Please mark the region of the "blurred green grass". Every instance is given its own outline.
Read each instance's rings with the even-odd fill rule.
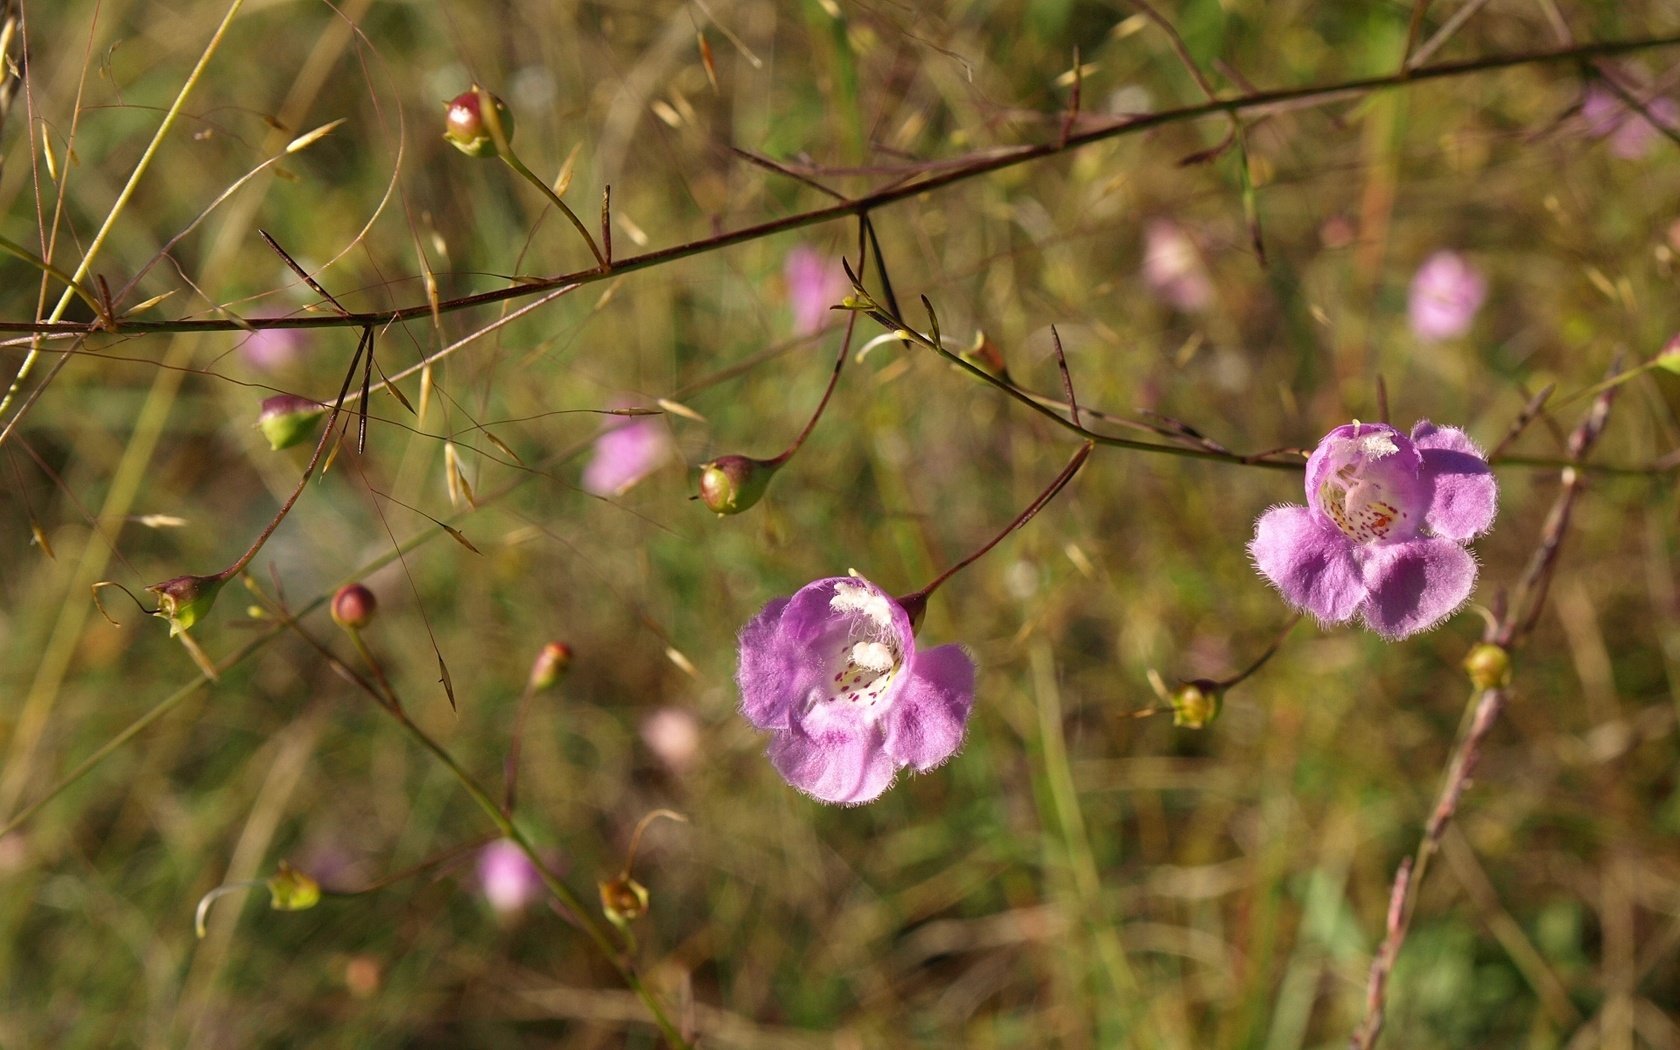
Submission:
[[[794,339],[781,261],[795,243],[855,255],[856,230],[839,223],[684,260],[583,290],[485,336],[437,366],[424,419],[375,389],[367,455],[342,454],[252,566],[296,608],[362,576],[384,603],[370,639],[416,719],[487,783],[496,783],[529,660],[552,637],[578,653],[558,696],[540,701],[525,733],[520,819],[580,888],[618,872],[636,820],[663,805],[689,818],[653,826],[635,869],[654,901],[636,934],[649,979],[719,1046],[1338,1046],[1358,1020],[1395,866],[1414,848],[1461,718],[1466,686],[1456,665],[1481,628],[1473,611],[1402,645],[1306,625],[1201,734],[1131,715],[1155,702],[1144,679],[1231,674],[1271,642],[1287,613],[1243,551],[1258,512],[1299,495],[1292,475],[1103,450],[1045,514],[940,591],[921,634],[968,645],[981,667],[978,705],[963,753],[861,810],[820,807],[783,785],[734,707],[734,633],[767,599],[852,567],[903,594],[993,534],[1042,488],[1073,448],[1058,431],[928,356],[881,345],[849,369],[820,428],[754,512],[719,521],[689,501],[693,477],[674,463],[613,502],[577,490],[578,465],[615,401],[675,397],[706,420],[666,417],[685,461],[783,448],[819,397],[840,333]],[[1232,156],[1180,167],[1225,133],[1220,119],[1164,128],[942,190],[875,216],[897,293],[931,298],[954,341],[983,330],[1029,388],[1059,389],[1046,329],[1059,326],[1082,404],[1167,413],[1242,451],[1308,443],[1347,417],[1374,418],[1381,374],[1398,424],[1429,416],[1493,444],[1533,389],[1592,385],[1617,353],[1649,358],[1675,330],[1675,144],[1626,161],[1584,133],[1577,70],[1551,64],[1431,83],[1254,120],[1248,133],[1270,266],[1250,251]],[[1109,5],[1007,3],[914,7],[740,4],[706,7],[345,5],[356,34],[324,5],[261,3],[244,11],[95,268],[118,287],[227,186],[299,132],[342,117],[346,126],[237,193],[142,282],[131,302],[173,290],[154,316],[286,313],[312,301],[255,235],[267,229],[355,310],[423,301],[418,252],[448,297],[587,264],[572,231],[498,164],[461,158],[440,141],[441,101],[476,79],[516,108],[520,156],[546,176],[579,149],[570,201],[585,218],[611,182],[619,255],[682,241],[824,203],[821,194],[731,156],[728,146],[833,167],[895,164],[1054,138],[1077,45],[1086,107],[1165,108],[1201,98],[1158,28]],[[365,885],[492,831],[456,783],[302,641],[283,635],[167,714],[0,843],[0,1044],[8,1046],[654,1046],[640,1008],[577,931],[548,911],[499,925],[463,863],[297,914],[227,898],[196,942],[191,909],[205,891],[294,862],[340,887]],[[1517,693],[1422,899],[1390,996],[1389,1046],[1671,1046],[1680,1041],[1680,799],[1675,789],[1677,497],[1668,480],[1595,478],[1579,508],[1540,635],[1518,660]],[[268,375],[241,358],[238,336],[107,336],[65,366],[7,448],[0,516],[0,819],[196,674],[159,624],[113,602],[114,628],[86,600],[93,579],[144,585],[228,563],[273,514],[306,457],[268,451],[250,424],[265,393],[335,394],[355,340],[344,331],[307,334],[301,359]],[[0,233],[38,246],[30,130],[59,150],[74,117],[60,263],[95,230],[223,9],[216,5],[70,2],[28,9],[32,99],[7,117]],[[1263,87],[1391,73],[1411,7],[1204,2],[1162,6],[1205,71],[1218,60]],[[1422,346],[1406,331],[1405,288],[1418,261],[1450,246],[1486,271],[1493,291],[1470,338]],[[1484,604],[1520,572],[1557,485],[1555,472],[1503,468],[1500,525],[1478,545]],[[1213,275],[1215,306],[1189,317],[1156,302],[1139,276],[1144,222],[1160,215],[1191,230]],[[1675,448],[1680,385],[1659,374],[1626,387],[1599,455],[1631,464]],[[1557,47],[1545,10],[1492,4],[1451,37],[1440,59]],[[381,333],[379,360],[392,373],[496,319],[494,308]],[[1638,4],[1557,8],[1579,40],[1674,32],[1673,11]],[[666,770],[639,737],[641,720],[663,706],[694,713],[703,743],[692,770]],[[454,520],[483,554],[450,543],[415,512],[450,518],[443,441],[454,438],[482,506]],[[253,636],[233,588],[193,635],[217,657]],[[8,260],[4,318],[33,317],[38,275]],[[1627,60],[1672,90],[1673,51]],[[305,627],[348,661],[351,650],[318,612]],[[1556,456],[1560,442],[1542,421],[1519,447]],[[694,39],[704,26],[721,85],[712,92]],[[438,687],[433,641],[450,666],[459,712]],[[882,176],[835,174],[833,185],[857,193]],[[144,513],[184,517],[181,529],[126,521]],[[434,537],[388,565],[394,541]]]

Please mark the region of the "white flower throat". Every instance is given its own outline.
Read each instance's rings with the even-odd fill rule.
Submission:
[[[1400,450],[1391,436],[1381,431],[1341,441],[1332,458],[1333,468],[1320,484],[1316,495],[1318,504],[1345,536],[1357,543],[1373,543],[1387,538],[1398,527],[1405,536],[1412,532],[1410,511],[1402,505],[1392,475],[1392,469],[1383,461]]]
[[[871,709],[879,703],[902,668],[903,660],[897,641],[891,600],[869,586],[840,582],[835,585],[829,608],[844,617],[848,628],[844,634],[837,632],[828,661],[829,676],[826,703],[841,701]]]

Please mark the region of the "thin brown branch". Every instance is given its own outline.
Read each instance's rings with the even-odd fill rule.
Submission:
[[[1469,724],[1452,757],[1414,856],[1403,862],[1393,885],[1385,938],[1370,965],[1366,1016],[1349,1041],[1354,1050],[1372,1050],[1380,1038],[1386,1015],[1387,980],[1403,946],[1416,905],[1416,893],[1474,775],[1485,741],[1510,698],[1504,675],[1496,675],[1496,681],[1477,681]],[[1569,464],[1562,471],[1563,485],[1542,528],[1538,543],[1503,614],[1488,625],[1482,646],[1494,649],[1502,662],[1522,643],[1538,618],[1582,481],[1580,465],[1604,431],[1617,386],[1606,386],[1568,439]],[[1610,367],[1612,377],[1619,369],[1619,362]]]
[[[613,264],[610,275],[596,269],[520,282],[513,286],[438,302],[438,313],[458,312],[542,293],[567,284],[586,284],[842,218],[853,217],[983,176],[1128,135],[1211,116],[1247,113],[1296,104],[1323,104],[1359,94],[1407,87],[1425,81],[1457,78],[1524,66],[1588,60],[1680,45],[1679,33],[1631,40],[1606,41],[1544,51],[1489,56],[1416,68],[1407,73],[1359,78],[1328,84],[1266,90],[1117,120],[1068,137],[1066,143],[1052,142],[994,151],[955,161],[939,174],[910,180],[849,200],[641,254]],[[377,326],[429,318],[433,309],[429,301],[389,309],[351,313],[346,317],[212,318],[124,322],[123,330],[133,334],[159,332],[204,332],[275,328],[317,328]],[[87,335],[95,329],[92,322],[0,321],[0,332],[69,336]]]

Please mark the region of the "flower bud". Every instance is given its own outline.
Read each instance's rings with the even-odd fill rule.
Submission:
[[[504,148],[512,139],[514,128],[512,113],[499,98],[484,91],[476,85],[446,103],[447,110],[444,138],[466,155],[480,158],[497,156],[499,152],[497,136],[492,129],[492,119],[496,130],[500,131],[500,143]],[[482,108],[483,98],[489,98],[493,109],[491,117],[487,119]]]
[[[627,874],[623,874],[613,879],[598,883],[604,915],[616,925],[623,927],[646,912],[649,902],[649,895],[646,888]]]
[[[360,629],[369,625],[377,610],[377,601],[373,592],[359,582],[342,586],[335,594],[330,605],[330,613],[335,623],[348,630]]]
[[[1511,677],[1511,664],[1509,655],[1505,649],[1493,643],[1479,643],[1470,650],[1465,659],[1463,666],[1473,685],[1480,690],[1501,688],[1509,684]]]
[[[176,577],[158,584],[151,585],[145,589],[158,596],[159,607],[154,614],[169,621],[171,638],[189,629],[210,610],[225,580],[219,576],[189,576]]]
[[[737,455],[726,455],[702,466],[699,487],[699,497],[707,508],[720,515],[736,514],[750,508],[762,498],[779,464]]]
[[[1680,374],[1680,333],[1667,342],[1655,361],[1656,367],[1673,374]]]
[[[1170,694],[1169,701],[1173,714],[1173,725],[1194,729],[1204,729],[1217,718],[1222,708],[1223,691],[1218,683],[1206,679],[1182,684]]]
[[[285,860],[278,863],[276,873],[266,881],[271,895],[271,907],[277,911],[297,911],[310,909],[319,903],[321,895],[319,884],[308,874],[291,867]]]
[[[268,440],[273,450],[279,450],[293,446],[309,438],[327,410],[320,404],[293,394],[282,394],[265,399],[261,404],[257,426]]]
[[[542,691],[552,688],[568,670],[573,654],[570,646],[562,642],[554,641],[543,646],[532,666],[528,680],[530,688],[534,691]]]

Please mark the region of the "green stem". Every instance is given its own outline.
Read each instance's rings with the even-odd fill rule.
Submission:
[[[586,242],[597,263],[600,272],[605,273],[611,270],[611,264],[598,245],[594,237],[573,211],[548,184],[533,172],[510,150],[498,153],[502,160],[545,195],[567,218]]]

